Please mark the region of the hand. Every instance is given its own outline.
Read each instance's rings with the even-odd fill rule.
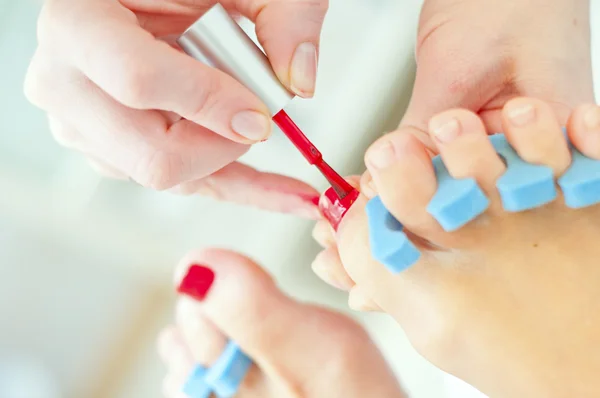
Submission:
[[[415,135],[435,152],[435,148],[427,134],[427,123],[434,114],[453,108],[466,108],[479,114],[490,133],[501,132],[501,109],[507,101],[518,96],[529,96],[539,98],[551,104],[563,126],[574,107],[581,103],[594,101],[590,49],[589,0],[559,0],[550,2],[542,0],[426,0],[422,9],[416,53],[417,65],[416,79],[410,104],[400,126],[401,130]]]
[[[39,45],[27,74],[25,90],[29,100],[47,112],[53,134],[61,144],[82,152],[100,169],[114,177],[129,178],[144,186],[156,189],[170,189],[183,193],[211,193],[223,199],[314,216],[316,191],[307,185],[283,176],[264,175],[246,166],[234,162],[254,144],[270,135],[271,123],[267,109],[252,93],[228,75],[204,65],[167,44],[168,38],[180,34],[215,1],[173,0],[154,1],[144,0],[47,0],[40,16],[38,28]],[[222,3],[233,13],[242,14],[255,22],[258,36],[279,78],[291,90],[302,96],[311,96],[314,89],[320,30],[327,7],[327,0],[299,2],[293,0],[241,1],[230,0]]]

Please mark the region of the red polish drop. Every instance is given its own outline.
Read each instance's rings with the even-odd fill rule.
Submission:
[[[197,300],[201,301],[206,297],[207,293],[214,281],[215,276],[213,271],[206,266],[193,264],[195,265],[190,266],[187,273],[181,282],[177,290],[179,293],[187,295]]]

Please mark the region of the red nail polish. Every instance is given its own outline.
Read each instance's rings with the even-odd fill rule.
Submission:
[[[187,295],[199,301],[203,300],[206,296],[208,291],[213,283],[215,275],[211,269],[205,266],[193,264],[195,265],[190,266],[187,273],[181,282],[177,290],[179,293]]]
[[[320,196],[316,196],[318,197],[313,197],[311,200],[311,202],[315,204],[317,206],[319,206],[320,198]]]
[[[359,195],[359,190],[353,190],[341,199],[339,197],[333,188],[329,188],[320,199],[319,208],[324,217],[328,220],[332,226],[336,231],[344,216],[358,197]]]

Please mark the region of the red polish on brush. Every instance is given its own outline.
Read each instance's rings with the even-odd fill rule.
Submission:
[[[321,211],[336,230],[343,217],[360,193],[354,188],[333,169],[324,160],[321,153],[304,134],[283,109],[273,117],[273,120],[287,137],[296,147],[310,164],[316,166],[321,173],[327,180],[332,187],[325,192],[324,197],[319,203],[319,207]]]
[[[218,2],[184,32],[177,42],[181,49],[191,56],[232,76],[249,89],[264,102],[269,109],[273,120],[311,165],[315,165],[332,186],[324,196],[331,202],[331,206],[320,206],[322,213],[336,227],[359,193],[325,162],[320,152],[308,139],[283,109],[294,97],[281,83],[272,69],[268,59],[258,46],[253,42],[220,4]]]

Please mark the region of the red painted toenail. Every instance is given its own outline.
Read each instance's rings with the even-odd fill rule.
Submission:
[[[208,291],[213,283],[215,276],[213,271],[206,266],[193,264],[189,269],[187,273],[181,282],[177,290],[179,293],[187,295],[197,300],[203,300],[206,296]]]
[[[341,200],[333,188],[329,188],[320,199],[319,208],[324,217],[326,218],[335,230],[337,230],[338,226],[342,219],[359,195],[359,190],[354,190],[344,197]]]

